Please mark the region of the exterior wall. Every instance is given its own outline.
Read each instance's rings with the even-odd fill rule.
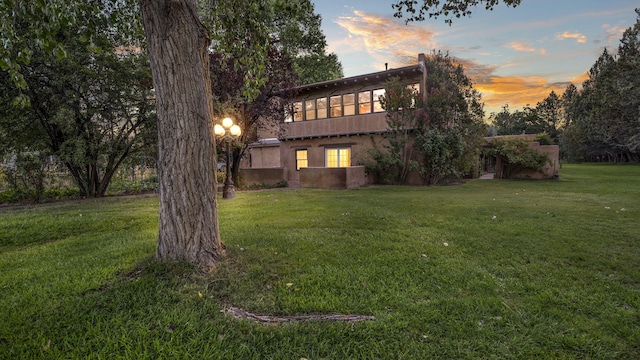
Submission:
[[[528,144],[530,148],[542,153],[546,153],[549,157],[551,164],[547,163],[540,172],[535,171],[528,169],[523,170],[514,175],[513,178],[522,179],[553,179],[559,176],[559,145],[541,145],[537,142],[532,142]]]
[[[383,132],[387,130],[386,117],[386,112],[381,112],[369,114],[349,116],[288,123],[285,126],[285,139],[292,139],[304,137],[333,136],[339,135],[360,134]]]
[[[250,168],[275,168],[280,167],[280,146],[270,146],[268,147],[253,147],[249,149],[250,155]]]
[[[306,149],[308,156],[308,168],[325,168],[325,149],[339,147],[351,147],[351,166],[362,165],[367,156],[367,150],[383,142],[382,135],[361,135],[357,136],[348,136],[325,138],[306,139],[294,140],[283,142],[281,149],[280,158],[282,162],[282,166],[285,170],[285,179],[290,182],[296,183],[301,181],[300,176],[301,170],[296,170],[296,150],[301,149]]]
[[[275,185],[284,180],[284,168],[246,168],[244,169],[240,169],[240,178],[243,186],[260,185],[258,184]]]
[[[528,146],[529,148],[548,155],[550,162],[546,164],[541,171],[535,171],[531,169],[523,169],[512,175],[511,177],[515,179],[556,179],[559,175],[559,145],[540,145],[540,142],[532,141],[538,136],[535,134],[527,134],[525,135],[514,135],[485,138],[485,142],[489,142],[495,138],[519,138],[529,141]],[[502,160],[499,156],[495,161],[496,178],[502,178]]]
[[[320,188],[337,189],[350,189],[360,187],[366,185],[366,178],[364,166],[351,166],[353,167],[337,168],[316,168],[314,167],[304,168],[300,170],[300,186],[303,187]]]

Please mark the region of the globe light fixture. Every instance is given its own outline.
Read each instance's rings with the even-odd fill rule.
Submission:
[[[222,124],[214,124],[214,134],[219,137],[222,141],[226,143],[226,175],[223,190],[223,199],[230,199],[235,197],[235,192],[233,180],[232,181],[230,170],[230,145],[231,141],[236,140],[241,134],[241,128],[234,123],[233,119],[229,117],[225,117],[222,121]]]

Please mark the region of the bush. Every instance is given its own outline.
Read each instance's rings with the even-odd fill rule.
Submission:
[[[252,184],[243,188],[250,190],[270,189],[273,188],[284,188],[288,187],[288,182],[284,180],[282,180],[274,184],[268,184],[263,182],[259,183]]]
[[[541,171],[545,164],[551,162],[547,154],[539,152],[528,147],[528,142],[523,139],[493,139],[490,148],[484,150],[485,156],[490,157],[501,158],[503,162],[503,171],[502,173],[504,178],[510,178],[519,171],[525,169],[531,169],[537,171]]]
[[[544,133],[537,134],[535,140],[533,141],[539,142],[540,145],[553,145],[553,141],[549,135],[546,132],[542,132]]]

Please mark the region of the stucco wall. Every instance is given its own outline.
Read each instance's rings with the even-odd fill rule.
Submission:
[[[367,150],[376,145],[380,145],[384,139],[379,135],[361,135],[359,136],[350,136],[293,140],[284,142],[280,149],[281,151],[280,156],[282,167],[285,168],[285,176],[286,180],[295,182],[300,181],[300,171],[296,170],[296,160],[295,158],[297,149],[306,149],[308,158],[308,167],[325,167],[325,149],[335,147],[351,147],[351,166],[362,165],[364,160],[368,157]]]
[[[285,172],[283,168],[247,168],[245,169],[240,169],[240,178],[243,186],[248,186],[262,184],[270,185],[274,185],[281,181],[285,180],[284,174]]]
[[[357,115],[335,118],[331,118],[287,123],[285,127],[285,139],[293,139],[303,137],[310,137],[368,133],[386,131],[388,128],[386,121],[386,112],[381,112],[362,115]]]
[[[545,164],[541,172],[530,169],[523,169],[511,175],[511,178],[518,179],[553,179],[559,176],[559,145],[541,145],[537,142],[530,142],[528,145],[529,148],[548,155],[550,163]],[[502,159],[498,158],[496,161],[496,178],[502,178],[503,174],[501,173],[502,163]]]
[[[316,167],[302,168],[300,171],[300,187],[335,189],[350,189],[364,186],[366,182],[365,170],[363,166],[352,166],[354,167],[336,168],[314,168]]]
[[[250,149],[250,168],[276,168],[281,166],[280,161],[280,146],[271,146],[269,147],[254,147]]]

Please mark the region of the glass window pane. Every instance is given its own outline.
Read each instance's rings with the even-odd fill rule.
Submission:
[[[297,150],[296,153],[296,169],[299,170],[304,167],[308,167],[308,162],[307,151],[306,149],[304,150]]]
[[[350,148],[330,148],[325,150],[326,162],[326,167],[334,168],[337,167],[351,167],[351,155]]]
[[[330,116],[333,117],[338,117],[342,116],[342,100],[341,96],[337,95],[339,96],[332,96],[330,99]]]
[[[370,113],[371,111],[371,93],[370,91],[367,91],[363,92],[359,92],[358,95],[358,110],[359,114],[363,114]]]
[[[373,91],[373,111],[376,112],[383,112],[384,110],[380,102],[380,97],[383,97],[385,94],[385,89],[377,89]]]
[[[305,120],[312,120],[316,119],[315,104],[315,100],[306,100],[305,103],[306,116]]]
[[[355,113],[355,94],[345,94],[343,96],[344,116],[354,115]]]
[[[338,149],[339,151],[339,167],[350,167],[350,149],[348,148],[344,148],[342,149]]]
[[[302,107],[302,102],[295,102],[294,105],[294,111],[293,120],[295,121],[299,121],[303,120]]]
[[[334,167],[338,167],[338,149],[326,149],[326,167],[332,168]]]
[[[318,99],[317,100],[317,117],[318,119],[322,119],[327,117],[327,98],[320,98]]]

